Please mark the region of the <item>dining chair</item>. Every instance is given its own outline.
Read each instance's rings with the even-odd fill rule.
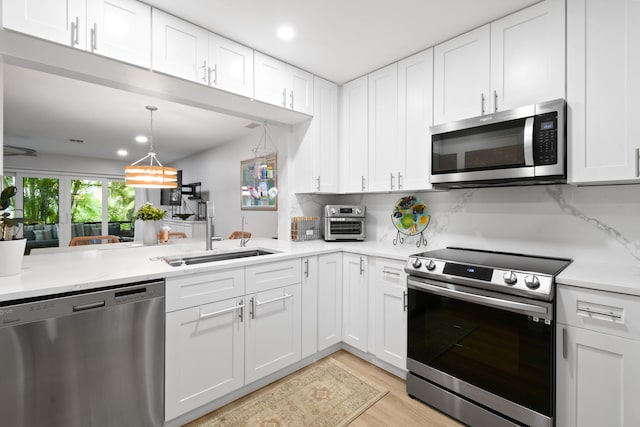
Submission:
[[[169,232],[169,237],[170,239],[175,237],[176,238],[182,238],[186,239],[187,237],[186,233],[182,232]],[[158,233],[158,237],[160,240],[161,236],[161,233]]]
[[[228,239],[239,239],[243,238],[247,239],[251,237],[251,232],[246,232],[245,230],[244,235],[242,231],[234,231],[229,235]]]
[[[70,242],[68,246],[75,246],[96,244],[109,243],[119,243],[119,238],[114,235],[98,235],[96,236],[83,236],[73,237]]]

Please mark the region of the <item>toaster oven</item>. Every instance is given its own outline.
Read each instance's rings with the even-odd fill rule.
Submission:
[[[334,241],[353,240],[360,241],[364,240],[366,235],[365,228],[365,207],[360,205],[326,205],[323,214],[323,235],[325,241]]]

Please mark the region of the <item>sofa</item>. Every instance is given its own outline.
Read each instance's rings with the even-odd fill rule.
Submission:
[[[24,224],[23,234],[27,241],[26,243],[25,254],[30,254],[31,249],[35,248],[56,247],[59,245],[58,230],[58,224]]]

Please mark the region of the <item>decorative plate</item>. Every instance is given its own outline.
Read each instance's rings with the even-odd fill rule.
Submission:
[[[391,216],[393,224],[400,233],[407,235],[416,235],[422,233],[427,227],[430,221],[430,217],[426,205],[419,199],[414,196],[407,196],[401,198],[396,204]]]

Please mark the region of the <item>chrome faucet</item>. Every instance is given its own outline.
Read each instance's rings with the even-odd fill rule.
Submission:
[[[244,227],[245,223],[245,217],[243,216],[242,218],[241,231],[240,246],[242,247],[246,247],[246,244],[249,239],[245,239]]]
[[[206,212],[207,210],[206,219],[206,245],[205,250],[212,250],[213,226],[213,220],[214,214],[213,201],[206,201]]]

